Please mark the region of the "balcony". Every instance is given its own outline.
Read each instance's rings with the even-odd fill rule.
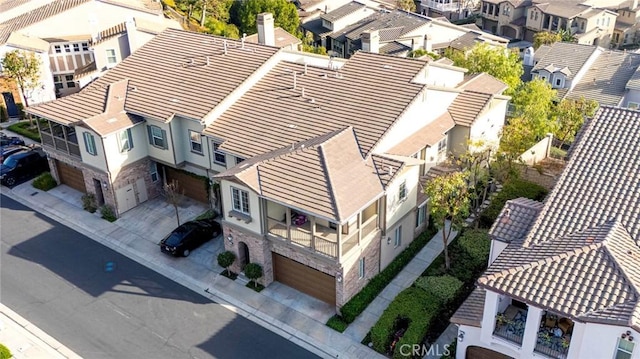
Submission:
[[[566,359],[568,354],[574,323],[570,319],[561,317],[557,315],[547,312],[542,317],[536,345],[534,349],[536,353],[544,355],[550,358],[559,359]]]
[[[42,144],[46,148],[51,149],[68,154],[68,155],[79,158],[81,157],[77,136],[74,128],[61,125],[50,121],[40,120],[37,121]]]
[[[511,305],[502,313],[498,313],[496,317],[496,323],[493,335],[507,340],[520,346],[522,345],[523,338],[525,330],[527,314],[527,310]]]
[[[459,7],[459,3],[457,2],[453,2],[438,0],[423,0],[421,3],[422,7],[427,7],[431,9],[443,12],[444,11],[457,11]]]

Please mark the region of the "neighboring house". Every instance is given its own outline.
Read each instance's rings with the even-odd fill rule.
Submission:
[[[616,48],[627,47],[637,47],[640,43],[640,38],[638,32],[640,29],[638,23],[640,19],[640,8],[637,0],[631,0],[620,6],[614,9],[618,15],[617,17],[611,42],[611,46]]]
[[[466,70],[452,66],[448,61],[414,60],[359,51],[347,60],[283,50],[276,47],[168,29],[77,94],[29,108],[28,112],[42,120],[40,131],[55,179],[112,206],[118,215],[158,194],[163,182],[178,179],[187,196],[205,202],[213,198],[220,201],[226,248],[235,252],[238,259],[233,268],[238,271],[251,261],[263,265],[265,286],[276,280],[340,307],[413,240],[427,224],[426,199],[421,194],[420,178],[432,167],[445,160],[449,150],[464,150],[469,138],[496,139],[503,124],[508,97],[501,95],[506,86],[488,75],[464,76]]]
[[[460,20],[465,19],[472,15],[478,13],[480,2],[480,0],[421,0],[418,10],[421,14],[433,17],[443,17],[449,20]]]
[[[534,54],[533,49],[527,50],[524,61],[525,65],[531,66],[531,79],[536,78],[547,80],[556,91],[558,99],[579,99],[583,97],[589,100],[595,100],[601,105],[620,106],[624,107],[637,108],[640,103],[640,74],[637,70],[640,66],[640,54],[625,51],[607,50],[600,47],[561,42],[549,46],[543,45]]]
[[[280,27],[274,27],[274,19],[272,14],[268,13],[262,13],[257,15],[257,33],[245,37],[245,41],[252,43],[257,43],[276,47],[287,50],[294,51],[300,50],[299,47],[302,43],[301,40]]]
[[[42,85],[28,95],[29,103],[39,103],[53,100],[58,96],[77,92],[80,87],[97,75],[101,71],[92,71],[96,62],[109,62],[96,70],[113,66],[160,31],[168,27],[179,28],[179,23],[164,18],[161,4],[153,1],[139,0],[91,0],[19,1],[13,0],[2,4],[8,10],[0,16],[4,21],[0,23],[0,58],[7,52],[18,49],[35,52],[41,61],[41,79]],[[22,102],[22,95],[9,99],[5,95],[5,104],[12,102]],[[89,77],[85,78],[76,76],[77,69]],[[102,46],[95,46],[100,42]],[[127,20],[129,25],[125,26]]]
[[[410,51],[420,49],[436,52],[442,52],[454,42],[460,39],[464,43],[471,46],[476,42],[485,42],[495,46],[505,46],[509,40],[467,27],[452,24],[445,20],[434,19],[414,13],[410,13],[400,10],[374,12],[363,4],[352,2],[332,12],[325,14],[319,19],[303,24],[302,28],[306,31],[312,33],[317,43],[332,51],[333,56],[347,58],[359,50],[393,55],[405,58]]]
[[[534,0],[483,0],[481,9],[482,23],[482,29],[512,38],[532,42],[536,33],[544,31],[555,33],[563,30],[575,37],[578,43],[608,47],[613,35],[616,22],[617,13],[606,8],[601,4],[584,1],[551,1],[547,2]]]
[[[638,240],[640,233],[640,175],[636,169],[640,166],[640,154],[637,150],[637,140],[640,136],[640,111],[604,106],[583,127],[565,170],[544,204],[522,198],[509,201],[490,230],[492,241],[488,268],[476,283],[478,287],[450,319],[458,326],[457,358],[473,357],[514,358],[639,358],[640,352],[635,346],[640,334],[639,312],[640,296],[640,279],[637,268],[640,251]]]

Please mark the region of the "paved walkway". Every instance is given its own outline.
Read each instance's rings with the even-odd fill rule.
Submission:
[[[442,231],[439,231],[411,261],[385,288],[381,293],[349,327],[343,333],[355,341],[361,342],[366,335],[379,319],[384,311],[397,295],[405,289],[411,286],[414,282],[443,250],[444,246],[442,238]],[[452,231],[448,243],[449,245],[457,235],[457,231]]]
[[[431,354],[427,354],[423,359],[441,359],[441,353],[445,353],[444,352],[445,345],[450,345],[454,339],[457,339],[458,331],[458,327],[453,324],[449,324],[445,330],[435,342],[431,344],[434,348]]]

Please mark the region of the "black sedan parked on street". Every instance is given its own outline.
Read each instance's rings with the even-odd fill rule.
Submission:
[[[0,166],[0,179],[1,183],[9,187],[13,187],[20,180],[32,178],[44,172],[49,170],[47,157],[40,147],[22,150],[7,157]]]
[[[2,147],[14,145],[20,145],[24,146],[25,144],[24,140],[22,138],[15,136],[8,136],[4,133],[0,131],[0,147]]]
[[[204,220],[197,220],[186,222],[175,229],[166,237],[160,243],[160,247],[162,252],[175,256],[182,256],[187,257],[195,249],[206,242],[218,236],[222,233],[221,225],[212,219],[206,219]]]

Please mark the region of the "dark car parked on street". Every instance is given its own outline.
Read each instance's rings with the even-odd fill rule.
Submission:
[[[0,147],[0,163],[4,161],[7,157],[18,152],[31,149],[30,147],[19,145],[9,145],[11,146]]]
[[[0,166],[0,181],[5,185],[11,187],[15,185],[20,180],[33,178],[41,173],[49,170],[47,158],[41,148],[31,148],[33,149],[22,150],[7,157]]]
[[[23,139],[19,137],[13,136],[8,136],[4,133],[0,132],[0,147],[2,147],[14,145],[25,145],[25,143]]]
[[[197,220],[186,222],[175,229],[166,237],[161,241],[160,246],[162,252],[176,256],[182,256],[187,257],[195,249],[206,242],[218,236],[222,233],[221,225],[212,219]]]

